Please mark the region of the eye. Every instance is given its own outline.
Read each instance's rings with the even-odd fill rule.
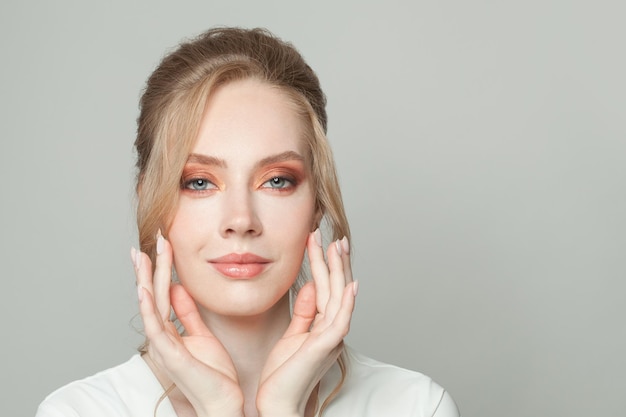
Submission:
[[[215,188],[215,185],[208,180],[203,178],[195,178],[185,182],[183,185],[185,189],[200,191],[206,190],[210,189]]]
[[[291,180],[284,177],[280,177],[278,176],[272,178],[263,184],[264,187],[269,188],[278,189],[282,189],[289,188],[294,186],[294,182]]]

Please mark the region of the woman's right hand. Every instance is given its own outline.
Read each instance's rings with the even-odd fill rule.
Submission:
[[[157,250],[156,267],[153,275],[151,259],[144,253],[133,250],[133,260],[137,278],[140,309],[148,341],[147,348],[149,357],[163,373],[171,380],[190,402],[198,416],[243,416],[243,394],[239,386],[237,373],[232,360],[222,344],[210,331],[201,319],[196,305],[192,298],[180,284],[171,284],[173,255],[171,245],[159,234],[157,240]],[[170,319],[170,310],[172,306],[186,333],[181,336]]]

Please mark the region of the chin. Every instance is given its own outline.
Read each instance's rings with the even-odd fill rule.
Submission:
[[[218,299],[208,300],[205,303],[200,300],[196,300],[197,304],[203,309],[213,314],[224,316],[244,318],[247,317],[257,317],[273,311],[278,311],[282,308],[289,309],[289,287],[284,292],[271,296],[259,297],[258,294],[245,294],[247,291],[242,291],[238,294],[231,294],[222,296]]]

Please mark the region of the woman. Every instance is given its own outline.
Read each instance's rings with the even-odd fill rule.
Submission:
[[[348,228],[326,132],[325,98],[315,75],[295,49],[264,30],[212,29],[169,54],[149,78],[141,103],[136,144],[138,156],[138,221],[141,249],[130,251],[138,281],[138,299],[147,339],[142,351],[127,363],[69,385],[50,395],[39,408],[38,417],[51,416],[233,416],[458,416],[458,412],[450,396],[426,376],[373,361],[343,346],[348,331],[358,286],[352,279]],[[324,256],[321,225],[333,239]],[[182,327],[180,334],[170,319],[176,318]],[[313,279],[305,279],[309,268]],[[302,265],[306,254],[309,266]]]

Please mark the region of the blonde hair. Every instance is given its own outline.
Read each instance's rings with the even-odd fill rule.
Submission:
[[[215,28],[185,42],[164,58],[148,79],[140,101],[140,112],[135,146],[137,151],[137,217],[140,249],[154,260],[156,253],[156,233],[159,228],[167,233],[177,206],[183,169],[195,141],[208,98],[217,87],[232,81],[253,78],[280,89],[294,105],[304,125],[303,140],[306,147],[315,197],[317,226],[323,219],[333,240],[350,235],[331,149],[326,137],[327,126],[326,99],[315,74],[295,48],[263,29]],[[342,354],[338,360],[342,373],[341,382],[322,406],[322,411],[342,385],[346,372],[345,359]],[[294,287],[296,293],[306,279],[301,273]]]

